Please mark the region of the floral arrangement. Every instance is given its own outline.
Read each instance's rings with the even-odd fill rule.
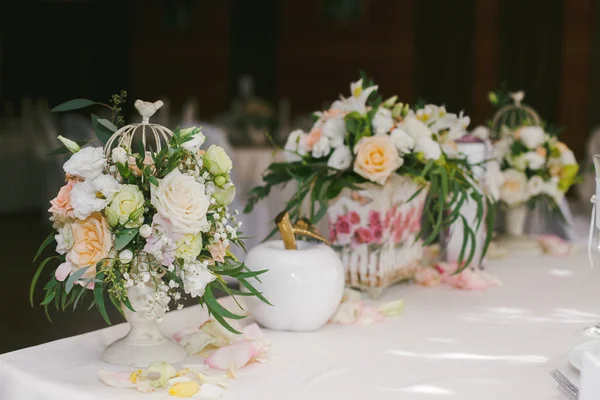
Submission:
[[[544,131],[541,126],[523,126],[513,130],[505,128],[501,139],[495,144],[494,155],[501,163],[501,169],[503,176],[503,182],[500,188],[500,198],[503,204],[509,207],[513,207],[527,203],[531,205],[543,198],[549,200],[551,208],[557,209],[565,193],[576,180],[579,167],[572,151],[555,137]]]
[[[105,294],[120,312],[123,306],[158,319],[172,307],[182,308],[181,299],[186,295],[198,299],[215,319],[228,329],[234,330],[225,318],[243,318],[222,307],[215,299],[216,290],[232,295],[254,295],[267,301],[247,280],[265,271],[251,272],[229,250],[232,244],[243,247],[235,212],[228,209],[236,190],[230,179],[232,161],[223,148],[214,145],[205,150],[200,148],[206,139],[199,128],[177,129],[162,147],[156,142],[157,151],[132,152],[130,140],[115,142],[123,128],[117,132],[118,114],[113,112],[113,122],[93,115],[92,122],[99,140],[108,144],[104,147],[84,147],[59,135],[65,150],[73,153],[64,165],[66,183],[51,202],[50,212],[54,230],[42,244],[37,254],[36,260],[49,244],[56,242],[56,254],[42,261],[32,280],[30,294],[32,305],[34,289],[41,273],[47,265],[56,265],[44,287],[45,297],[41,303],[46,309],[53,304],[61,310],[82,304],[89,294],[106,322],[110,324],[104,302]],[[134,287],[152,286],[154,290],[143,310],[132,309],[127,290]],[[128,126],[124,129],[139,129],[163,102],[147,103],[138,100],[135,105],[144,117],[143,124]],[[88,100],[78,99],[60,105],[53,111],[66,111],[99,104]],[[238,291],[228,287],[222,276],[235,278],[248,291]],[[118,101],[105,106],[113,110],[120,105]],[[139,149],[146,148],[144,140]]]
[[[407,201],[414,199],[427,187],[427,198],[424,205],[429,221],[430,230],[424,240],[425,244],[433,243],[440,231],[455,221],[462,222],[465,228],[463,254],[468,244],[474,242],[474,228],[483,223],[485,203],[490,201],[477,190],[470,165],[454,151],[453,141],[465,134],[469,117],[447,113],[444,108],[430,105],[417,109],[398,101],[396,96],[383,101],[376,86],[365,76],[350,86],[351,95],[334,102],[329,109],[314,113],[314,125],[308,133],[298,129],[290,133],[284,149],[286,162],[271,164],[263,176],[264,185],[252,189],[245,212],[251,211],[255,203],[268,195],[272,187],[294,180],[298,183],[297,195],[287,202],[286,208],[292,219],[299,219],[304,199],[310,198],[310,221],[315,224],[326,214],[329,202],[338,196],[344,188],[359,190],[361,184],[370,183],[384,186],[394,174],[409,178],[421,187]],[[467,221],[460,213],[460,207],[470,197],[478,204],[477,221]],[[475,246],[470,246],[467,265],[471,260]],[[358,239],[363,240],[370,235],[365,232]],[[420,227],[419,238],[425,232]],[[370,232],[377,237],[378,232]]]

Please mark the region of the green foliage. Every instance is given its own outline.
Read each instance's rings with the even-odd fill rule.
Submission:
[[[87,107],[92,105],[96,105],[103,104],[91,100],[85,99],[74,99],[65,102],[53,108],[50,112],[59,112],[70,111]]]

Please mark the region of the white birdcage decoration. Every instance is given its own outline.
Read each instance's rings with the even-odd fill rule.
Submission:
[[[164,103],[159,100],[153,103],[140,100],[136,100],[134,106],[142,117],[142,122],[133,124],[126,125],[116,131],[108,140],[104,148],[105,159],[110,162],[112,149],[115,147],[123,147],[131,152],[133,141],[136,135],[141,135],[142,148],[140,151],[142,155],[147,151],[148,141],[148,137],[153,138],[154,144],[154,151],[159,152],[163,145],[168,145],[169,139],[173,136],[173,132],[164,126],[150,123],[149,120]]]
[[[491,135],[493,139],[499,139],[503,137],[507,134],[506,129],[512,130],[524,125],[541,125],[541,119],[534,109],[522,103],[525,96],[523,91],[508,93],[514,102],[512,104],[508,104],[500,108],[493,117],[491,128]]]

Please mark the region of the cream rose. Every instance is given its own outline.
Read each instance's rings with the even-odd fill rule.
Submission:
[[[144,198],[143,194],[137,185],[126,184],[121,186],[120,190],[114,196],[111,203],[108,206],[105,211],[110,225],[113,226],[120,224],[128,228],[134,228],[142,225],[144,219],[143,212],[139,213],[139,217],[129,222],[130,215],[144,206]]]
[[[399,168],[403,164],[403,160],[400,156],[396,147],[389,136],[385,135],[380,136],[366,137],[361,139],[356,145],[354,149],[356,156],[354,164],[354,171],[361,176],[369,180],[383,185],[391,174]]]
[[[163,218],[170,221],[176,232],[186,234],[195,234],[208,228],[209,226],[206,216],[210,202],[209,196],[205,193],[205,186],[197,182],[192,176],[183,175],[177,168],[159,181],[159,187],[151,185],[151,203],[156,208],[159,215]]]
[[[200,253],[202,249],[202,238],[201,234],[185,234],[177,243],[176,256],[186,261],[190,261],[195,259]]]
[[[204,155],[204,164],[209,171],[213,175],[220,175],[224,174],[229,173],[232,167],[232,161],[223,148],[215,145],[211,145],[208,149]]]
[[[500,189],[500,198],[509,206],[517,205],[525,202],[528,198],[528,183],[527,176],[523,173],[514,169],[509,169],[503,172],[503,183]]]

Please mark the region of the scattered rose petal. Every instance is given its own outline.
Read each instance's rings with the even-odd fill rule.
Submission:
[[[198,393],[200,389],[200,385],[196,382],[192,381],[183,382],[175,383],[168,391],[169,395],[182,398],[189,398]]]
[[[422,267],[418,268],[415,274],[414,279],[417,284],[424,286],[435,286],[441,283],[441,278],[440,274],[436,269],[429,267]]]
[[[571,253],[572,247],[570,243],[559,237],[554,235],[542,235],[537,237],[537,241],[543,253],[550,254],[550,255],[563,257],[568,255]]]
[[[178,383],[187,382],[192,381],[192,379],[186,376],[179,376],[172,378],[167,381],[170,386],[174,385]]]
[[[362,306],[362,302],[347,302],[340,304],[335,314],[330,318],[330,323],[336,324],[347,325],[356,323],[359,319]]]
[[[153,381],[146,379],[141,378],[143,379],[138,379],[135,384],[136,389],[141,392],[148,393],[146,392],[151,392],[155,390],[155,388],[153,384]]]
[[[202,371],[197,373],[199,379],[202,384],[210,384],[219,386],[225,388],[229,386],[227,379],[227,373],[220,371],[208,369],[206,371]]]
[[[375,308],[370,306],[363,306],[360,310],[360,315],[358,321],[356,321],[356,324],[366,326],[364,325],[369,325],[385,321],[385,316],[381,313]]]
[[[130,379],[131,374],[128,372],[121,372],[115,373],[100,369],[98,371],[98,375],[103,382],[108,385],[113,387],[120,388],[135,388],[135,384]]]
[[[393,317],[401,315],[404,308],[404,300],[396,300],[394,301],[382,303],[376,306],[377,310],[386,317]]]
[[[341,302],[343,303],[350,302],[358,302],[362,300],[362,294],[360,291],[353,289],[349,288],[345,288],[343,294]]]
[[[240,340],[240,341],[218,349],[211,355],[205,359],[205,364],[209,365],[210,367],[224,371],[239,369],[248,363],[255,355],[256,351],[249,341],[245,340]]]
[[[215,385],[208,383],[201,385],[200,391],[192,397],[203,400],[216,400],[222,397],[223,393],[223,389]]]
[[[214,341],[213,337],[207,333],[202,331],[200,331],[188,335],[181,338],[180,343],[186,350],[188,354],[193,355],[199,353],[203,350]]]
[[[146,376],[151,380],[154,387],[164,387],[167,383],[168,379],[172,378],[176,376],[177,372],[174,367],[170,364],[166,362],[152,362],[148,368]],[[152,375],[153,373],[159,375],[155,380]]]
[[[205,333],[209,335],[213,338],[212,344],[218,347],[221,347],[229,345],[239,340],[240,336],[229,331],[220,324],[214,320],[209,320],[200,326],[200,330]],[[238,324],[233,323],[235,322],[229,322],[236,331],[242,331]]]

